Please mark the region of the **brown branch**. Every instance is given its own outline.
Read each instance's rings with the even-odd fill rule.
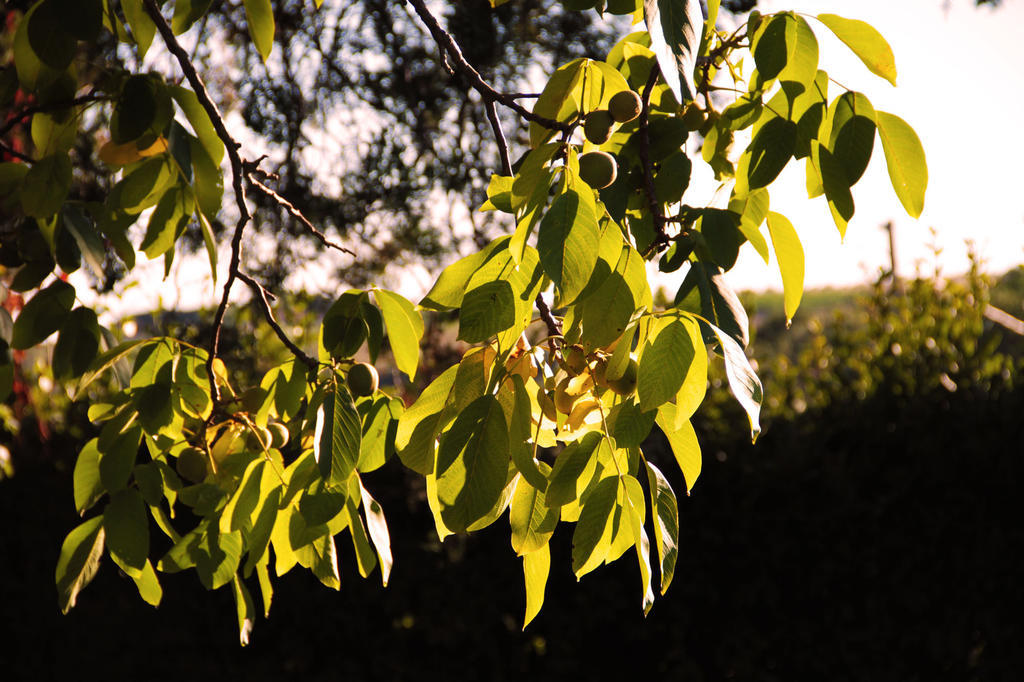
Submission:
[[[332,248],[355,257],[356,255],[353,251],[331,241],[309,221],[297,207],[274,190],[261,182],[255,176],[258,171],[253,170],[248,172],[246,178],[251,185],[269,197],[282,207],[293,217],[305,226],[307,230],[319,240],[325,247]]]
[[[668,239],[665,230],[666,220],[656,194],[653,176],[653,164],[650,157],[650,142],[649,125],[650,103],[652,92],[660,73],[659,66],[653,65],[650,74],[642,94],[642,108],[639,119],[638,142],[638,150],[642,167],[644,189],[655,233],[655,238],[643,254],[645,258],[656,249],[659,245],[667,243]]]
[[[512,167],[509,155],[508,145],[501,127],[500,121],[493,101],[488,101],[485,105],[487,116],[495,136],[502,164],[503,174],[507,176],[513,175]]]
[[[237,277],[249,286],[257,296],[264,316],[268,323],[282,343],[301,361],[310,369],[314,369],[318,366],[318,362],[306,354],[289,338],[275,318],[268,299],[273,296],[258,282],[239,270]]]
[[[189,56],[179,43],[154,0],[143,0],[145,9],[153,21],[167,48],[178,62],[186,78],[211,122],[219,138],[223,142],[230,160],[235,201],[239,211],[239,217],[236,223],[231,243],[231,256],[227,279],[223,287],[223,293],[214,317],[207,370],[213,376],[213,362],[217,356],[221,330],[228,305],[232,286],[239,273],[243,232],[246,225],[252,218],[247,206],[243,180],[243,162],[239,154],[240,145],[227,131],[223,118],[209,94],[202,79],[196,70]],[[215,403],[220,401],[220,390],[215,381],[211,382],[212,396]]]
[[[37,160],[13,148],[2,141],[0,141],[0,155],[5,154],[11,157],[19,160],[27,164],[34,164]]]
[[[548,305],[543,298],[542,294],[538,293],[535,299],[535,303],[540,315],[541,320],[545,322],[550,338],[561,338],[563,334],[559,324]]]
[[[512,95],[501,93],[485,81],[479,72],[465,59],[460,48],[454,39],[440,24],[427,8],[424,0],[406,0],[414,9],[427,28],[442,51],[447,53],[451,60],[449,66],[463,75],[468,81],[470,86],[480,94],[486,102],[498,102],[511,109],[524,119],[563,133],[570,131],[570,125],[534,114],[517,103],[515,97],[523,97],[521,94]]]
[[[25,108],[15,114],[9,114],[10,118],[0,127],[0,138],[5,135],[27,118],[37,113],[42,113],[69,108],[96,101],[104,101],[111,98],[91,92],[85,95],[69,100],[63,100],[40,105],[36,105]]]

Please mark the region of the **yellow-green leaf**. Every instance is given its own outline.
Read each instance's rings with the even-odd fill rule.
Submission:
[[[910,216],[918,219],[923,211],[925,195],[928,182],[928,173],[925,154],[919,138],[911,126],[898,116],[889,113],[878,111],[876,115],[876,123],[886,159],[890,180],[897,196]]]
[[[889,81],[892,85],[896,85],[897,72],[894,57],[890,46],[881,34],[868,23],[858,20],[847,19],[833,14],[821,14],[816,17],[857,55],[871,72]]]
[[[266,61],[272,49],[275,27],[273,12],[270,0],[243,0],[247,16],[248,29],[254,43],[264,62]]]
[[[550,567],[550,549],[548,544],[544,544],[541,548],[524,556],[523,561],[526,596],[526,607],[523,626],[524,630],[539,612],[543,604],[546,585]]]
[[[61,611],[66,614],[76,603],[78,593],[95,577],[104,548],[105,534],[103,524],[103,516],[97,516],[79,525],[68,534],[62,546],[56,569],[56,583]]]
[[[784,293],[784,307],[787,324],[792,320],[802,298],[805,266],[803,246],[791,222],[784,216],[775,212],[769,212],[767,220],[769,232],[782,277]]]

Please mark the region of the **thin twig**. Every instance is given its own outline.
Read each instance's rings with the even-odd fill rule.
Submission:
[[[524,119],[538,124],[550,129],[566,132],[570,129],[569,125],[559,121],[536,115],[518,104],[513,96],[499,92],[484,80],[480,73],[466,60],[460,48],[452,36],[443,28],[426,6],[424,0],[405,0],[411,5],[424,23],[443,52],[447,52],[451,60],[450,66],[466,77],[471,87],[478,92],[485,101],[498,102],[511,109]]]
[[[303,224],[325,247],[332,248],[355,257],[356,255],[353,251],[331,241],[309,221],[297,207],[285,198],[259,180],[255,176],[256,171],[247,173],[247,179],[251,185],[272,199],[289,213],[293,217]]]
[[[252,218],[247,206],[243,180],[243,162],[239,154],[240,145],[227,131],[223,118],[209,94],[203,81],[189,57],[178,41],[154,0],[143,0],[144,6],[154,23],[168,49],[177,60],[185,76],[225,147],[230,160],[235,201],[239,212],[231,243],[231,258],[222,296],[214,317],[207,370],[214,377],[213,362],[217,356],[221,330],[228,305],[232,286],[239,273],[243,232],[246,225]],[[220,401],[220,389],[216,382],[211,382],[212,396],[215,403]]]
[[[667,236],[665,232],[665,218],[656,194],[653,176],[653,166],[650,155],[649,115],[651,95],[660,73],[659,66],[653,65],[650,74],[642,94],[642,109],[640,114],[638,136],[638,150],[641,162],[643,174],[644,188],[655,233],[655,238],[644,254],[645,257],[655,249],[657,245],[667,243]]]
[[[275,318],[268,299],[271,294],[258,282],[239,270],[237,277],[249,286],[258,297],[264,316],[268,323],[282,343],[301,361],[311,369],[315,369],[318,365],[317,361],[307,355],[289,338]]]
[[[37,160],[16,150],[0,140],[0,152],[1,152],[19,160],[27,164],[34,164]]]
[[[5,135],[18,125],[25,119],[37,113],[42,113],[69,108],[96,101],[102,101],[110,99],[108,96],[91,92],[71,100],[65,100],[39,105],[30,106],[16,113],[0,127],[0,138]]]
[[[494,133],[500,156],[504,175],[509,176],[513,174],[507,142],[503,133],[494,102],[489,100],[485,105],[486,113]]]

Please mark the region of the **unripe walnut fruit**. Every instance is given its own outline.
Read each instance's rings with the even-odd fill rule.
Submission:
[[[625,90],[617,93],[609,100],[608,110],[614,120],[620,123],[624,123],[632,120],[638,117],[642,109],[642,103],[639,95],[635,92],[631,90]]]
[[[177,473],[183,478],[192,483],[198,483],[205,479],[208,473],[208,460],[206,454],[201,450],[195,447],[186,447],[178,453],[176,465]]]
[[[594,151],[583,154],[579,157],[580,177],[594,189],[602,189],[614,183],[617,175],[617,165],[614,157],[604,151]]]
[[[379,385],[379,376],[375,367],[366,363],[356,363],[350,368],[346,378],[346,383],[352,394],[356,397],[362,397],[372,395],[377,389]]]
[[[586,115],[583,128],[586,139],[595,145],[600,145],[608,141],[611,135],[615,122],[608,110],[596,110]]]

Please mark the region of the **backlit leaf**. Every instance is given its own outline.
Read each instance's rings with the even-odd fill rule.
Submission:
[[[784,297],[784,307],[787,323],[792,320],[802,298],[804,278],[804,251],[798,236],[791,222],[784,215],[770,211],[767,221],[769,231],[783,281]]]
[[[704,19],[699,0],[644,0],[643,6],[645,23],[651,38],[651,48],[656,54],[663,77],[681,104],[695,99],[694,72],[704,26]]]
[[[105,536],[102,516],[98,516],[84,522],[71,531],[64,540],[56,568],[56,582],[59,603],[62,613],[66,614],[76,603],[79,592],[95,577],[104,548]]]
[[[868,23],[858,20],[847,19],[833,14],[821,14],[816,17],[857,55],[871,72],[889,81],[892,85],[896,85],[897,72],[891,47],[878,31]]]
[[[885,155],[890,179],[896,194],[909,215],[917,219],[923,211],[925,194],[928,182],[928,173],[924,150],[916,133],[905,121],[896,115],[879,111],[876,115],[877,127]]]

